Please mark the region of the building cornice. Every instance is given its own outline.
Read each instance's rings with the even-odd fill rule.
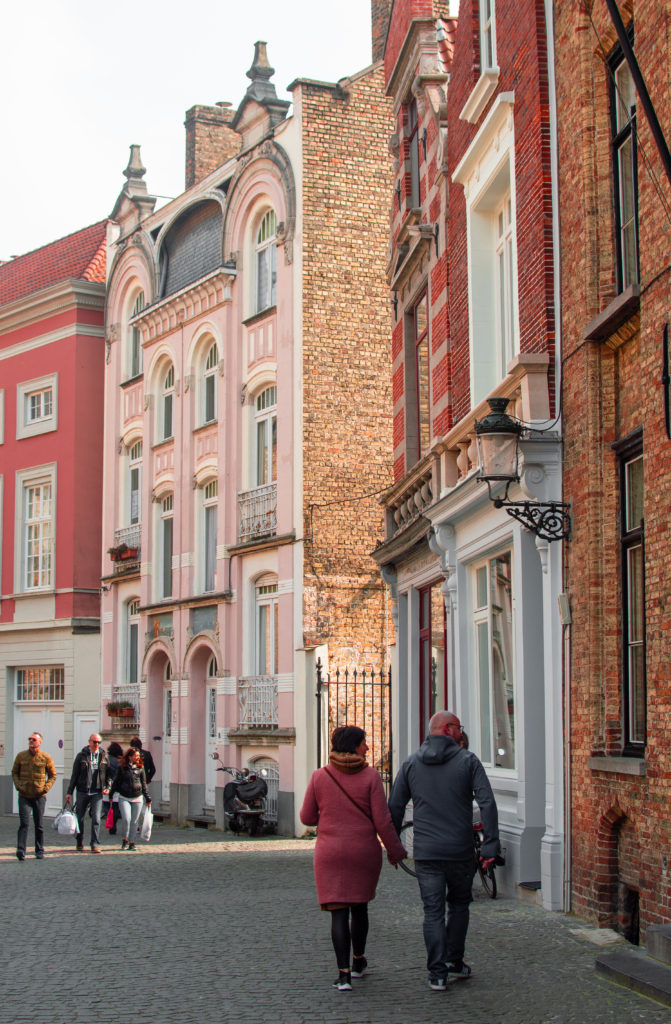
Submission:
[[[105,287],[103,283],[71,278],[49,287],[39,290],[3,305],[0,309],[0,333],[5,334],[13,330],[19,329],[50,316],[72,308],[89,308],[100,312],[104,311],[105,295]]]
[[[141,330],[143,347],[150,344],[179,327],[210,312],[219,306],[231,300],[231,286],[237,275],[236,269],[231,266],[222,266],[170,296],[160,300],[131,319],[130,323]]]

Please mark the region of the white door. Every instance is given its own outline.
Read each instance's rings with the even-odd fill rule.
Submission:
[[[163,728],[162,751],[162,777],[161,782],[162,788],[161,797],[163,802],[170,802],[171,761],[173,716],[172,705],[172,691],[170,687],[164,688],[163,705]]]
[[[217,737],[216,714],[217,691],[216,686],[206,686],[206,738],[205,785],[205,806],[210,807],[215,807],[215,792],[217,764],[212,755],[216,752]]]
[[[64,714],[63,705],[43,705],[30,703],[14,706],[14,745],[12,761],[18,752],[28,749],[28,737],[35,731],[39,731],[43,737],[41,749],[52,757],[57,773],[57,780],[47,795],[46,815],[53,816],[60,810],[63,790],[62,783],[64,772]],[[13,797],[13,811],[18,814],[18,794],[14,788]]]

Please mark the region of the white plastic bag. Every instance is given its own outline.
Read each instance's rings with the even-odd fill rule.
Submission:
[[[146,806],[145,809],[140,832],[140,838],[145,841],[150,841],[153,823],[153,813],[150,806]]]
[[[76,835],[79,831],[79,827],[77,817],[69,808],[65,807],[56,816],[53,823],[53,827],[60,835]]]

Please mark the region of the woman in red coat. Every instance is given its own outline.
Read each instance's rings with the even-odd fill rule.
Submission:
[[[394,865],[407,856],[391,820],[380,775],[366,763],[365,756],[368,749],[364,731],[354,726],[343,726],[333,732],[329,765],[314,772],[307,789],[300,815],[303,824],[318,827],[314,866],[318,899],[323,910],[331,911],[332,918],[331,934],[340,975],[333,985],[340,990],[351,990],[351,978],[361,978],[366,970],[365,946],[368,930],[368,902],[374,898],[382,864],[382,853],[378,835],[386,847],[389,861]],[[350,969],[350,950],[354,959]]]

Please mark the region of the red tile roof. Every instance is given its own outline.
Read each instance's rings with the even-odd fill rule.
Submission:
[[[101,282],[105,282],[106,252],[106,221],[101,221],[31,252],[17,257],[0,266],[0,304],[7,303],[70,278]]]
[[[457,25],[457,18],[439,18],[436,22],[439,59],[445,72],[450,73],[454,54],[454,49]]]

